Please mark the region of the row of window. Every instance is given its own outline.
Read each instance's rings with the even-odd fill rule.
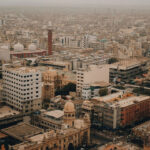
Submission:
[[[28,78],[34,76],[32,75],[21,75],[7,71],[5,69],[4,73],[12,75],[23,78]],[[39,74],[36,74],[36,76],[39,76]]]

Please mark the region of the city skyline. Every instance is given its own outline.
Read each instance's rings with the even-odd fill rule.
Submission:
[[[0,150],[142,150],[150,150],[150,8],[150,0],[0,0]]]
[[[128,0],[124,1],[120,0],[108,0],[110,1],[102,0],[60,0],[62,1],[58,0],[7,0],[5,0],[0,1],[0,6],[87,6],[92,5],[96,6],[99,5],[97,6],[108,5],[117,5],[121,6],[119,5],[126,6],[149,6],[150,4],[149,0]]]

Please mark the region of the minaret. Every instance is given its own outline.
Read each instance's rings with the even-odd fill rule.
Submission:
[[[52,55],[52,24],[49,20],[48,25],[48,54],[49,56]]]
[[[52,55],[52,29],[48,29],[48,55]]]

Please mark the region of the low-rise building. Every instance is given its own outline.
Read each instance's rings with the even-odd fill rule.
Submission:
[[[124,60],[117,63],[116,63],[110,67],[110,71],[109,76],[110,82],[122,82],[126,83],[131,82],[129,81],[135,78],[139,75],[141,75],[145,73],[148,69],[147,66],[148,60],[142,59],[138,60],[134,59],[129,59],[131,60]]]
[[[71,66],[70,63],[66,62],[61,61],[63,62],[59,61],[55,62],[57,61],[42,61],[42,59],[39,63],[39,65],[51,67],[54,69],[63,70],[67,70],[65,71],[71,70]]]
[[[34,113],[31,118],[32,118],[31,121],[32,124],[44,129],[52,129],[57,130],[55,129],[60,129],[62,128],[63,120],[64,112],[60,110],[56,110],[50,111],[42,110],[40,111],[38,112],[40,113]]]
[[[126,141],[120,141],[113,143],[109,143],[105,145],[100,147],[99,149],[102,150],[130,150],[128,149],[133,150],[141,150],[141,148],[133,144],[125,142]]]
[[[42,90],[42,99],[46,101],[49,100],[55,96],[55,94],[54,83],[43,83]]]
[[[109,83],[104,82],[100,81],[102,82],[96,82],[89,84],[83,85],[82,92],[82,98],[84,99],[88,99],[86,100],[93,98],[93,97],[97,97],[101,95],[99,93],[100,89],[104,88],[108,88],[109,87]]]
[[[27,124],[21,124],[10,127],[3,130],[1,131],[5,134],[11,137],[13,137],[21,141],[18,144],[10,146],[10,149],[15,150],[32,150],[39,149],[46,150],[53,149],[51,150],[58,149],[65,150],[72,149],[76,149],[80,146],[84,145],[89,146],[90,142],[90,120],[88,115],[87,114],[82,118],[84,119],[76,119],[75,115],[75,111],[74,104],[70,101],[69,101],[65,104],[64,109],[64,115],[62,120],[64,125],[62,129],[59,129],[49,130],[45,132],[37,127]],[[63,114],[59,113],[57,114],[54,112],[45,112],[45,115],[47,115],[51,117],[56,116],[60,117]],[[38,121],[41,122],[41,120]]]
[[[95,82],[99,82],[103,81],[104,82],[109,83],[109,65],[103,65],[99,66],[93,65],[88,68],[82,68],[78,70],[76,75],[77,85],[77,90],[76,90],[78,95],[81,96],[82,96],[82,90],[84,85],[89,84]]]
[[[12,109],[12,108],[1,103],[0,106],[0,125],[1,129],[9,126],[12,124],[15,124],[19,122],[23,121],[23,114],[18,111]]]
[[[94,112],[98,107],[101,115],[102,113],[102,126],[108,128],[114,129],[119,128],[123,128],[127,126],[131,125],[131,126],[140,121],[149,117],[149,113],[150,97],[141,95],[142,96],[137,96],[130,94],[125,94],[122,92],[117,92],[119,93],[112,94],[107,96],[96,98],[95,97],[92,101],[94,105]]]
[[[138,138],[136,139],[140,138],[143,142],[143,144],[144,150],[146,150],[150,149],[150,121],[148,121],[144,123],[139,125],[134,128],[133,128],[132,132],[133,131],[134,138]]]

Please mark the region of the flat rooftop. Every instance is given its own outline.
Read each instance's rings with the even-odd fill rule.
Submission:
[[[54,130],[51,130],[51,131],[43,133],[33,136],[29,138],[30,141],[35,142],[42,143],[45,137],[45,139],[51,138],[55,138],[56,136],[56,134]]]
[[[11,136],[14,138],[18,139],[18,140],[22,141],[26,140],[24,139],[27,138],[37,135],[44,132],[43,131],[43,130],[39,128],[26,123],[21,123],[16,125],[0,130],[5,134]]]
[[[125,93],[122,92],[119,92],[105,96],[101,97],[94,97],[93,100],[96,100],[102,102],[106,102],[111,100],[112,99],[120,97]]]
[[[116,93],[102,97],[95,97],[91,100],[95,101],[105,104],[107,104],[112,107],[118,107],[116,106],[122,107],[126,107],[134,104],[140,102],[147,100],[150,100],[150,96],[140,95],[141,96],[136,96],[132,94],[128,93],[120,92],[118,92]]]
[[[142,96],[131,96],[117,101],[113,101],[115,102],[111,105],[113,107],[118,106],[123,107],[127,107],[136,103],[138,103],[149,99],[150,101],[150,97],[149,96],[145,96],[141,95]]]
[[[23,73],[37,73],[35,72],[39,73],[39,71],[34,67],[10,67],[9,69],[9,66],[6,70],[20,74]]]
[[[135,127],[133,130],[136,131],[141,132],[143,134],[149,135],[150,137],[150,121],[148,121],[144,123]]]
[[[131,69],[139,66],[143,63],[149,61],[145,58],[140,58],[142,59],[138,58],[140,59],[133,59],[123,60],[114,64],[112,64],[110,68],[115,69],[121,69],[122,70]]]
[[[95,82],[90,85],[92,86],[96,86],[105,87],[110,86],[110,84],[106,82],[102,81],[98,81],[100,82]]]
[[[53,65],[58,66],[65,66],[69,64],[68,62],[58,61],[40,61],[40,63],[45,64]]]
[[[33,53],[34,55],[34,53],[47,52],[47,50],[32,50],[34,51],[30,50],[25,50],[21,51],[10,51],[10,54],[24,54]]]
[[[100,147],[98,150],[103,150],[114,149],[115,146],[117,150],[141,150],[141,148],[131,143],[128,143],[124,141],[119,141],[116,143],[109,143]]]
[[[44,115],[55,118],[60,118],[64,116],[64,112],[60,110],[55,110],[53,111],[47,111],[43,113]]]
[[[0,118],[7,117],[19,114],[20,112],[17,111],[12,109],[11,107],[7,106],[4,106],[0,107]]]

